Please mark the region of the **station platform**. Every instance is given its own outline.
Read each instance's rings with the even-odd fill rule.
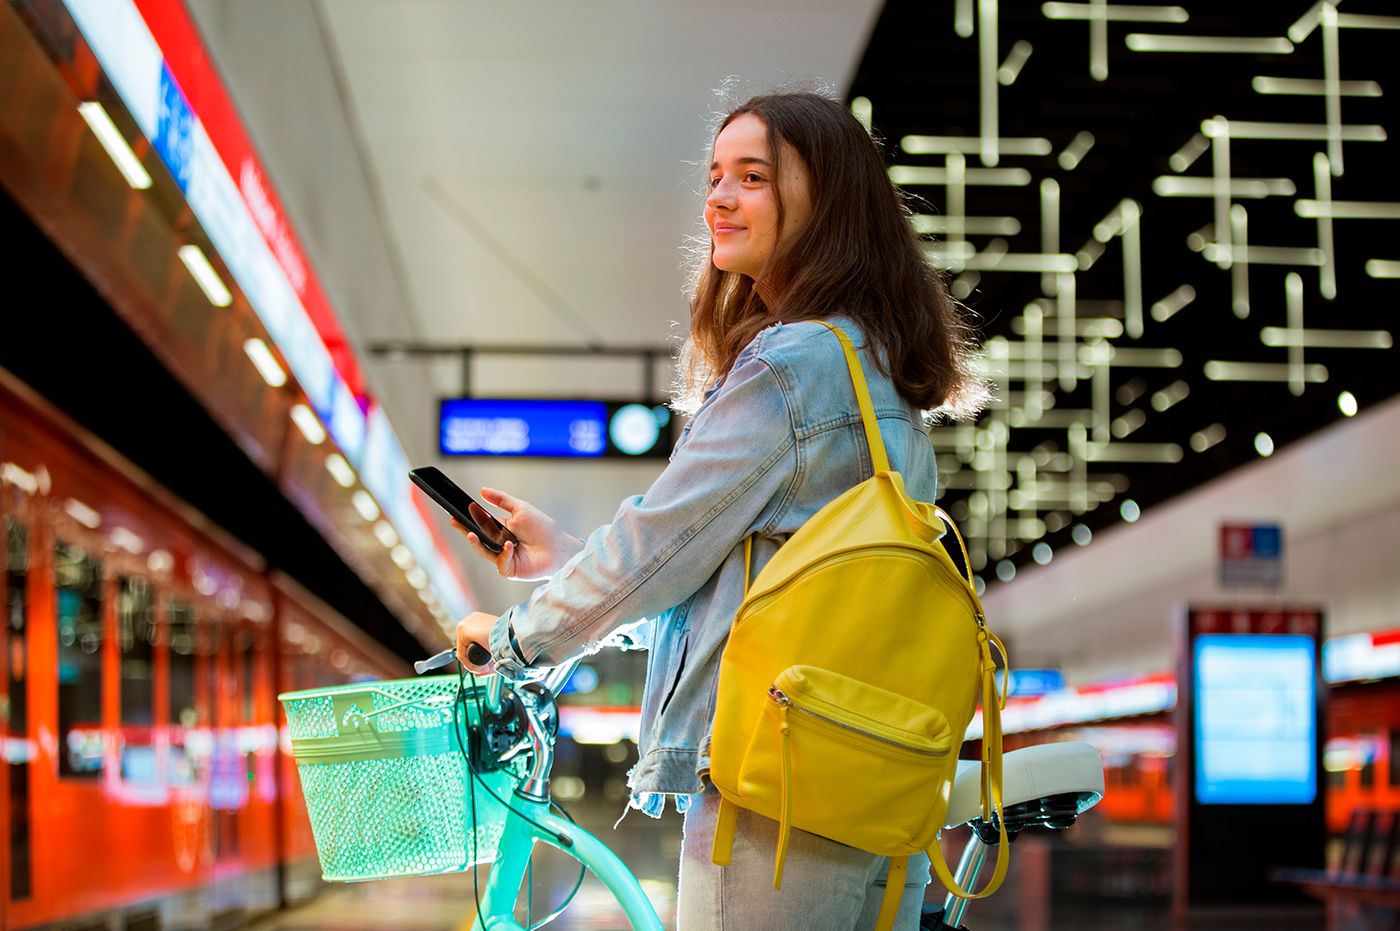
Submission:
[[[1169,831],[1148,828],[1132,830],[1094,823],[1092,815],[1061,837],[1027,834],[1013,846],[1012,866],[1004,889],[988,901],[972,904],[963,922],[974,931],[1048,931],[1064,929],[1099,931],[1304,931],[1326,926],[1320,905],[1238,908],[1194,911],[1184,925],[1173,925],[1165,868],[1171,844]],[[473,908],[473,877],[467,873],[323,887],[313,899],[295,908],[267,915],[250,926],[255,931],[368,931],[372,929],[402,929],[406,931],[470,931]],[[669,811],[658,823],[632,812],[614,832],[615,813],[598,806],[574,813],[583,825],[604,839],[636,874],[667,929],[675,929],[676,866],[681,835],[681,817]],[[589,874],[567,911],[547,927],[561,931],[597,931],[628,928],[624,917],[602,885]],[[538,921],[565,899],[578,875],[576,864],[547,848],[536,856],[532,921]],[[941,901],[942,889],[932,882],[928,888],[929,902]],[[490,867],[482,867],[477,880],[484,887]],[[1079,844],[1069,837],[1081,830]],[[523,907],[515,917],[524,922]]]

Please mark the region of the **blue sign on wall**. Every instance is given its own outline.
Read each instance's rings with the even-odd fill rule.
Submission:
[[[505,456],[571,458],[595,458],[605,456],[668,456],[671,449],[670,412],[663,406],[582,400],[509,399],[458,398],[441,401],[439,443],[443,456]]]

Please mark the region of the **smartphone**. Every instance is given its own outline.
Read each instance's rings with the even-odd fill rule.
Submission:
[[[475,533],[482,545],[495,554],[502,552],[506,541],[518,544],[518,539],[490,513],[436,467],[429,466],[411,470],[409,474],[411,480],[443,508],[460,524]]]

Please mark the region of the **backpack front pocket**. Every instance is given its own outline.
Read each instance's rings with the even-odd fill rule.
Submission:
[[[925,848],[932,840],[947,804],[947,775],[957,763],[952,757],[953,738],[944,714],[930,706],[829,670],[808,666],[791,666],[775,678],[740,773],[741,789],[748,797],[765,800],[764,811],[787,827],[796,827],[875,853],[898,856]]]

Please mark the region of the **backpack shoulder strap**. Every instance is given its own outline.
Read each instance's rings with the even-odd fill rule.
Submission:
[[[862,367],[850,338],[839,327],[822,320],[815,321],[826,327],[834,333],[842,345],[861,414],[873,467],[875,473],[889,471],[890,467],[884,444],[879,429]]]

